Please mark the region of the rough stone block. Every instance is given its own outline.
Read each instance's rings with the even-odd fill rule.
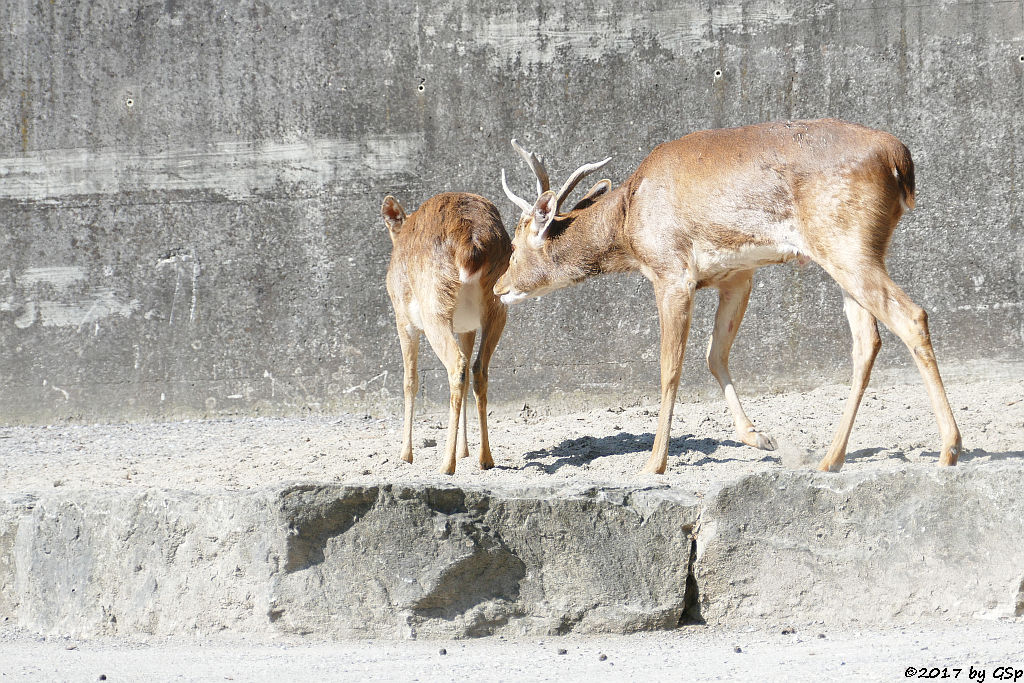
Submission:
[[[286,571],[276,576],[271,610],[276,625],[288,632],[340,635],[466,635],[628,631],[677,625],[684,610],[692,530],[698,509],[696,498],[675,491],[570,487],[486,491],[433,486],[397,485],[357,490],[350,487],[304,487],[282,492],[280,510],[289,530]]]
[[[882,624],[932,618],[1017,617],[1024,615],[1024,508],[1020,496],[1024,465],[1015,461],[991,465],[935,469],[910,466],[900,471],[851,474],[775,471],[746,477],[727,484],[707,497],[699,528],[695,569],[701,615],[710,623],[735,624],[821,621],[840,624]]]
[[[684,612],[692,530],[699,507],[695,497],[668,489],[565,487],[489,491],[436,485],[398,484],[377,486],[297,485],[251,493],[198,494],[156,490],[133,492],[64,491],[32,498],[7,498],[0,506],[0,607],[22,627],[39,633],[83,636],[125,633],[162,635],[218,632],[311,634],[330,637],[368,635],[396,637],[623,631],[675,626]]]

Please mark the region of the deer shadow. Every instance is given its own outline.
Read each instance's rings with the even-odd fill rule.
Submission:
[[[553,447],[524,453],[525,468],[536,468],[550,474],[564,467],[580,467],[602,457],[631,454],[646,457],[653,447],[655,435],[651,433],[637,434],[622,432],[603,437],[587,436],[565,440]],[[686,454],[701,453],[704,457],[688,464],[695,465],[716,462],[738,461],[734,458],[710,458],[721,446],[738,447],[744,445],[733,440],[695,439],[691,433],[669,439],[669,458],[680,457]],[[555,462],[545,463],[536,461],[550,458]]]
[[[553,447],[531,451],[524,454],[525,468],[534,468],[551,474],[564,467],[581,467],[603,457],[633,454],[645,459],[653,447],[655,435],[651,433],[635,434],[627,432],[620,433],[603,437],[587,436],[565,440]],[[716,457],[715,453],[722,447],[745,447],[743,443],[730,439],[717,440],[708,438],[695,439],[692,433],[670,438],[668,454],[670,458],[688,457],[687,465],[695,467],[727,462],[750,462],[749,458]],[[989,452],[978,448],[962,452],[958,462],[965,463],[977,458],[987,458],[992,461],[1024,459],[1024,451]],[[870,459],[888,449],[878,447],[869,447],[846,453],[846,463]],[[766,451],[758,460],[766,462],[778,461],[778,454]],[[940,455],[937,451],[922,452],[921,457],[937,461]],[[809,454],[808,467],[816,464],[821,454]],[[910,461],[904,452],[891,452],[889,456]],[[499,465],[496,469],[519,469],[509,466]],[[545,463],[538,460],[551,458],[553,462]]]
[[[879,447],[869,447],[846,453],[845,462],[852,462],[863,459],[867,459],[885,451],[886,449]],[[892,455],[899,457],[904,460],[907,460],[905,453],[893,453]],[[823,450],[821,456],[825,455]]]
[[[1016,459],[1024,459],[1024,451],[989,452],[981,448],[977,448],[964,451],[957,460],[961,463],[965,463],[977,458],[987,458],[993,461]],[[864,448],[847,454],[846,462],[869,458],[880,453],[888,450],[884,448]],[[929,460],[938,461],[941,454],[937,451],[932,450],[921,452],[920,458]],[[888,457],[900,459],[906,461],[910,461],[905,452],[901,451],[888,452]]]
[[[974,449],[964,450],[958,458],[958,462],[962,463],[970,461],[977,458],[987,458],[993,461],[1009,460],[1014,459],[1024,459],[1024,451],[989,452],[979,447]],[[936,451],[929,451],[921,454],[930,459],[938,460],[940,454]]]

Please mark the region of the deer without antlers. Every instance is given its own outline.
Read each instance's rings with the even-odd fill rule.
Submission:
[[[380,210],[394,246],[386,278],[387,289],[395,312],[404,365],[405,418],[401,459],[412,463],[412,425],[414,398],[418,388],[417,357],[421,330],[447,370],[450,393],[449,422],[441,473],[454,474],[457,451],[462,458],[468,456],[466,417],[465,408],[471,358],[478,328],[482,331],[480,347],[473,368],[473,384],[481,430],[479,465],[483,470],[494,466],[487,434],[487,403],[488,365],[506,323],[506,307],[493,292],[496,281],[506,268],[512,248],[495,205],[482,197],[463,193],[444,193],[430,198],[408,217],[394,196],[387,196]]]
[[[904,210],[914,207],[914,167],[909,150],[891,134],[834,119],[761,124],[739,128],[696,132],[656,147],[626,182],[613,190],[609,180],[600,180],[574,207],[566,211],[562,204],[577,182],[609,161],[583,166],[555,193],[539,158],[512,143],[535,172],[539,196],[532,204],[515,195],[501,176],[506,195],[521,209],[510,266],[494,288],[506,304],[575,284],[598,274],[640,270],[654,285],[661,331],[661,409],[652,453],[642,472],[665,472],[671,421],[696,290],[705,286],[719,289],[719,302],[706,358],[710,370],[722,388],[740,440],[754,447],[773,450],[774,440],[756,429],[743,410],[729,374],[728,354],[747,306],[756,267],[795,259],[816,261],[842,288],[853,341],[853,386],[832,444],[817,467],[837,472],[844,463],[848,439],[880,342],[875,320],[882,320],[909,348],[927,387],[942,439],[941,465],[955,465],[962,448],[961,438],[943,387],[930,340],[926,315],[887,274],[884,259],[891,235]]]

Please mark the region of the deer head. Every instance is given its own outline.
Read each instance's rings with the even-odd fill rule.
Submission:
[[[516,303],[530,297],[538,297],[550,292],[576,283],[592,274],[585,231],[570,229],[584,211],[590,207],[612,187],[608,179],[599,181],[569,212],[560,213],[563,202],[583,178],[606,165],[611,157],[595,163],[583,165],[575,171],[556,193],[550,189],[548,175],[539,156],[525,150],[513,139],[510,143],[530,167],[536,177],[538,197],[532,204],[512,192],[508,186],[503,168],[501,174],[503,188],[507,196],[522,212],[516,226],[512,254],[509,267],[495,285],[494,292],[507,304]]]

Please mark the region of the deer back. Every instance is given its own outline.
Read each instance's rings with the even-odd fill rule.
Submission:
[[[914,170],[909,151],[896,137],[884,132],[836,120],[769,123],[732,129],[701,131],[656,147],[626,183],[631,189],[631,208],[625,230],[638,249],[641,261],[651,261],[654,271],[685,254],[697,272],[762,265],[798,256],[817,259],[835,257],[838,252],[853,250],[883,256],[899,215],[914,204]]]
[[[470,193],[442,193],[427,200],[413,213],[406,216],[396,201],[390,209],[388,199],[382,209],[393,243],[393,250],[387,276],[387,288],[397,309],[407,309],[412,302],[440,313],[450,315],[454,309],[460,289],[467,283],[478,283],[484,292],[490,293],[496,281],[507,267],[512,248],[510,240],[503,227],[498,209],[485,198]]]

